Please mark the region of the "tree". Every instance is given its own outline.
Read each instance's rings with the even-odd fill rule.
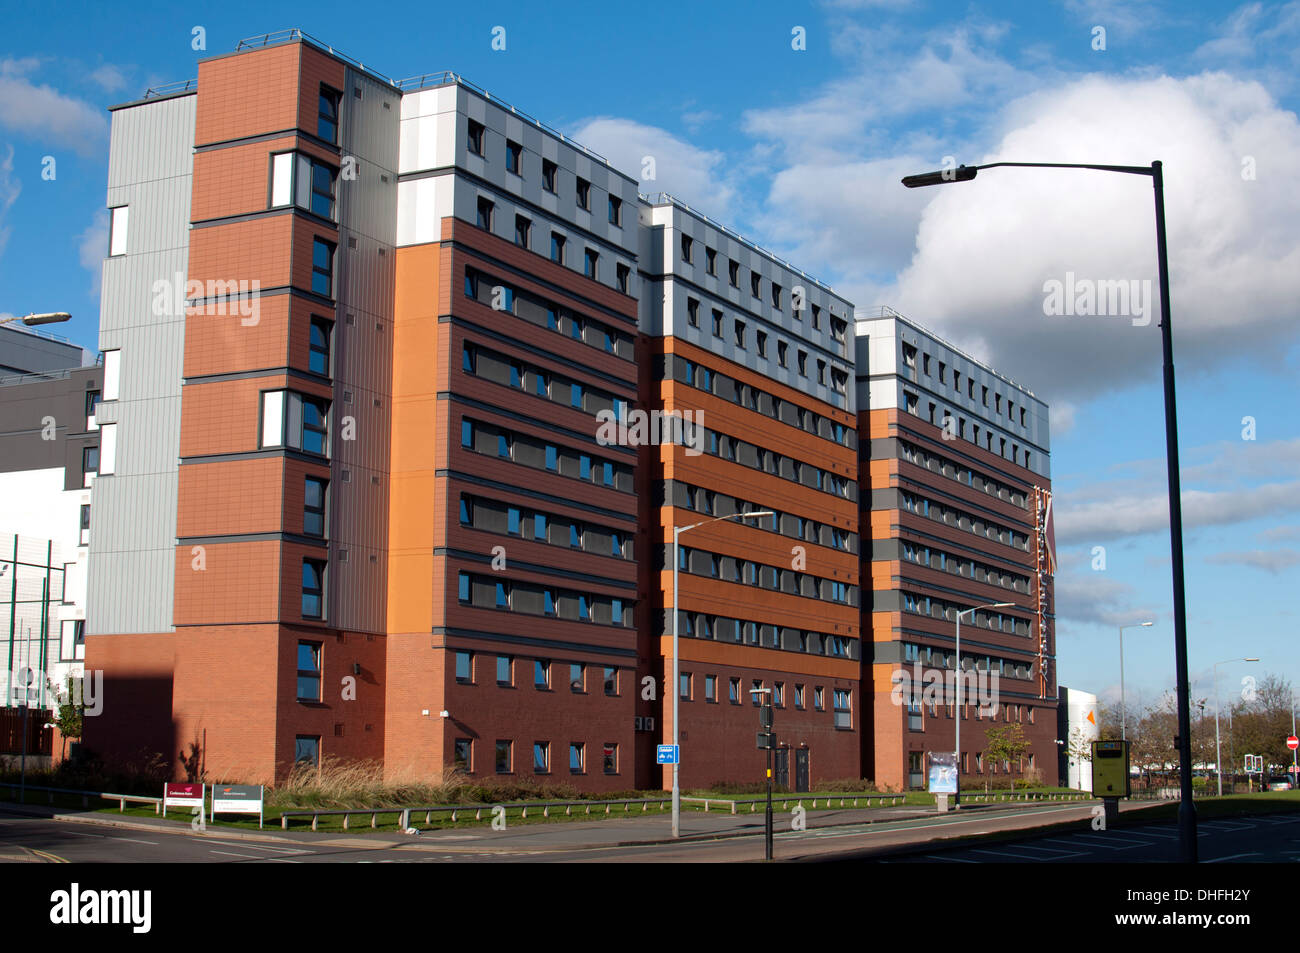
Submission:
[[[1019,766],[1022,758],[1030,744],[1024,734],[1023,727],[1018,721],[1001,726],[991,727],[986,730],[985,756],[992,762],[1007,762],[1014,766],[1012,769],[1013,773]]]
[[[1077,764],[1080,770],[1079,779],[1079,789],[1083,791],[1083,774],[1085,770],[1085,765],[1091,764],[1092,754],[1092,740],[1081,729],[1077,727],[1071,730],[1067,745],[1067,759],[1072,764]]]
[[[66,693],[60,697],[57,712],[53,722],[63,738],[66,752],[66,738],[80,739],[83,731],[84,711],[84,699],[80,684],[74,686],[74,678],[69,674],[66,685]]]

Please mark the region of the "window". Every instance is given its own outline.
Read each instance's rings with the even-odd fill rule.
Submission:
[[[102,390],[102,401],[109,401],[117,400],[119,396],[120,368],[120,361],[121,353],[120,349],[104,351],[104,374]]]
[[[327,480],[317,477],[307,476],[305,480],[304,495],[304,534],[324,538],[326,530],[326,500]]]
[[[610,224],[621,228],[621,214],[622,200],[610,194],[608,197],[608,220]]]
[[[309,160],[310,173],[310,197],[308,206],[311,212],[323,218],[334,220],[336,171],[325,164]]]
[[[556,184],[557,164],[550,160],[543,159],[542,168],[543,187],[547,192],[556,193]]]
[[[815,711],[824,711],[824,688],[821,686],[815,686],[813,695]]]
[[[302,587],[301,610],[304,619],[324,619],[323,595],[325,568],[325,561],[304,558],[302,565]]]
[[[820,329],[820,307],[815,304],[811,304],[811,325],[813,329]]]
[[[771,286],[771,297],[773,308],[780,310],[782,307],[782,287],[774,283]]]
[[[333,297],[333,268],[335,247],[332,243],[316,237],[313,242],[312,270],[311,291],[326,298]]]
[[[931,359],[929,354],[922,354],[922,371],[926,376],[930,376],[930,365]]]
[[[762,331],[756,331],[756,344],[758,356],[763,359],[767,359],[767,334]]]
[[[692,263],[693,255],[693,239],[689,236],[682,234],[680,240],[682,261],[686,263]]]
[[[328,426],[327,422],[328,406],[324,401],[314,398],[300,397],[302,417],[301,449],[321,455],[327,455]]]
[[[585,743],[581,742],[572,742],[569,746],[569,766],[571,774],[585,774]]]
[[[468,122],[468,137],[467,144],[470,152],[481,157],[484,156],[484,141],[485,127],[480,123],[471,119]]]
[[[739,288],[738,280],[739,276],[739,262],[729,259],[728,268],[729,283],[732,287]]]
[[[717,337],[722,337],[723,333],[722,327],[723,319],[723,312],[714,308],[712,312],[712,321],[713,335]]]
[[[797,356],[797,361],[798,373],[802,376],[806,376],[807,353],[802,350],[799,350]]]
[[[317,129],[316,133],[319,138],[331,144],[338,144],[338,116],[340,92],[322,84],[320,88]]]
[[[746,349],[746,327],[745,323],[736,319],[733,323],[735,344],[739,349]]]
[[[688,323],[693,327],[699,328],[699,300],[689,297],[687,299],[687,309]]]
[[[549,747],[549,742],[541,741],[536,741],[533,746],[534,752],[534,773],[546,774],[550,772]]]
[[[512,772],[512,757],[513,741],[498,739],[495,745],[495,750],[496,772],[500,774],[507,774]]]
[[[454,744],[453,764],[455,768],[462,770],[468,773],[472,773],[472,740],[468,738],[456,738]]]
[[[778,362],[781,367],[784,368],[788,367],[788,346],[786,342],[782,341],[778,341]]]
[[[733,677],[729,679],[729,700],[731,704],[736,705],[741,704],[740,697],[740,693],[741,679]]]
[[[599,253],[592,249],[585,249],[584,260],[584,275],[594,280],[598,280],[598,267]]]
[[[785,701],[784,682],[774,682],[773,699],[773,705],[776,707],[784,707]]]
[[[692,697],[692,677],[691,673],[684,673],[679,673],[679,694],[681,699],[689,701]]]
[[[576,201],[579,208],[590,211],[590,195],[591,183],[581,178],[576,178]]]
[[[851,691],[847,690],[835,689],[833,693],[834,715],[834,724],[835,728],[848,729],[852,727],[851,702]]]
[[[468,603],[471,599],[471,582],[469,574],[461,572],[458,577],[458,592],[459,601]]]
[[[463,684],[472,684],[473,680],[473,652],[469,651],[456,651],[456,682]]]
[[[80,524],[79,545],[88,545],[89,540],[90,520],[90,504],[84,504],[80,506]]]
[[[297,700],[301,702],[321,702],[321,643],[304,641],[299,641],[298,646],[297,679]]]
[[[713,675],[705,675],[705,701],[708,703],[717,703],[717,676]]]
[[[628,265],[619,262],[616,266],[616,282],[617,290],[627,295],[629,286],[630,268]]]
[[[534,660],[534,685],[537,690],[550,690],[550,662],[547,660]]]
[[[515,224],[515,240],[516,244],[526,249],[530,246],[531,221],[527,217],[520,215],[516,215]]]
[[[551,244],[550,257],[552,261],[561,264],[565,264],[565,237],[557,233],[551,232]]]
[[[295,154],[291,152],[273,154],[271,161],[271,185],[270,208],[289,206],[293,199],[293,173],[295,161]]]
[[[100,428],[100,440],[98,473],[106,475],[115,474],[116,424],[103,424]]]
[[[490,232],[493,228],[494,208],[494,203],[490,200],[480,196],[477,200],[477,223],[478,227]]]
[[[513,686],[513,680],[512,673],[513,667],[512,663],[513,659],[509,656],[497,656],[497,682],[499,686]]]
[[[303,763],[318,767],[320,762],[320,736],[295,736],[295,763]]]
[[[751,291],[752,297],[761,298],[761,275],[757,272],[751,272]]]
[[[511,141],[507,140],[506,145],[506,168],[508,172],[521,176],[521,165],[522,145]]]
[[[330,373],[330,362],[331,342],[333,323],[321,317],[312,317],[309,335],[309,371],[328,377]]]
[[[794,708],[801,710],[805,708],[805,685],[796,683],[794,687]]]
[[[616,775],[618,772],[618,744],[611,742],[605,742],[603,746],[603,766],[605,775]]]
[[[111,217],[110,231],[109,256],[120,256],[126,254],[127,231],[129,212],[129,206],[120,206],[110,209]]]
[[[604,693],[608,696],[618,696],[618,668],[606,666],[603,671],[604,687]]]
[[[585,693],[585,665],[581,663],[571,663],[569,667],[570,671],[570,688],[573,693]]]
[[[751,702],[754,707],[758,707],[762,704],[763,698],[763,694],[761,691],[763,684],[761,680],[751,680],[751,693],[750,691]]]

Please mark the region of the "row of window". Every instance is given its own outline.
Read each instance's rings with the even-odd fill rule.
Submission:
[[[453,759],[454,767],[467,774],[475,774],[479,769],[475,753],[475,739],[459,737],[454,740]],[[516,774],[515,755],[515,741],[511,739],[496,739],[493,750],[496,774]],[[541,775],[552,774],[551,741],[533,741],[533,773]],[[587,743],[580,741],[569,742],[569,773],[573,775],[584,775],[588,773],[587,762]],[[601,762],[604,775],[619,775],[619,745],[615,742],[606,742],[601,745]]]
[[[835,728],[852,729],[851,689],[832,689]],[[679,672],[679,697],[685,701],[696,701],[696,676],[690,672]],[[707,703],[718,703],[719,677],[713,674],[705,674],[703,678],[703,701]],[[793,683],[793,709],[807,711],[809,698],[806,685],[802,683]],[[786,685],[785,681],[774,681],[771,691],[772,706],[779,708],[787,708]],[[742,678],[730,677],[728,687],[728,699],[731,705],[742,705]],[[752,706],[759,707],[765,693],[763,680],[753,679],[749,693]],[[811,699],[813,711],[826,711],[824,686],[817,685],[812,688]]]
[[[992,539],[1001,543],[1027,552],[1029,547],[1028,535],[1001,524],[937,502],[932,503],[929,499],[906,491],[900,491],[901,506],[904,511],[929,518],[985,539]]]
[[[917,348],[907,343],[902,343],[902,354],[904,366],[912,369],[916,368]],[[1016,423],[1016,403],[1008,396],[1006,400],[1006,410],[1005,415],[1010,422]],[[938,363],[938,382],[941,387],[947,385],[947,365],[941,359]],[[952,376],[952,387],[960,395],[962,388],[962,374],[954,368]],[[976,381],[973,376],[967,375],[967,399],[975,400]],[[922,352],[922,373],[927,376],[931,375],[931,356]],[[994,411],[998,414],[1003,414],[1003,394],[994,393]],[[988,385],[981,385],[981,405],[988,409],[990,392]],[[1019,408],[1018,422],[1021,427],[1027,426],[1027,411],[1023,403]]]
[[[962,709],[962,720],[970,720],[972,707],[977,721],[991,720],[996,722],[1000,713],[1003,723],[1023,723],[1027,720],[1029,724],[1034,724],[1034,708],[1030,706],[999,704],[996,713],[987,713],[979,702],[968,703],[963,700]],[[909,731],[921,732],[925,730],[925,707],[929,708],[928,717],[932,720],[938,720],[942,709],[944,719],[953,720],[955,704],[940,705],[934,702],[925,705],[922,701],[914,699],[905,704]]]
[[[899,439],[898,446],[901,459],[940,474],[959,483],[982,491],[1001,500],[1021,508],[1026,508],[1026,496],[1025,491],[988,477],[973,473],[971,468],[924,449],[908,441]]]
[[[842,659],[857,659],[859,654],[859,641],[853,638],[785,627],[754,621],[681,610],[678,615],[679,636],[735,643]],[[665,635],[670,628],[665,624]]]
[[[458,578],[458,598],[462,604],[482,608],[493,608],[513,612],[629,628],[633,627],[633,601],[609,596],[592,595],[574,590],[460,572]]]
[[[774,515],[747,520],[744,525],[847,552],[852,552],[854,534],[850,531],[768,506],[679,481],[667,481],[659,487],[662,497],[656,505],[669,505],[713,516],[729,516],[737,513],[770,512]]]
[[[478,684],[478,664],[481,660],[480,654],[471,650],[457,650],[455,654],[455,676],[457,683],[467,685]],[[498,687],[516,687],[516,670],[520,664],[526,664],[527,660],[508,655],[495,655],[495,679]],[[552,681],[553,660],[537,658],[532,660],[534,689],[544,691],[555,690]],[[568,686],[571,693],[584,694],[588,693],[587,664],[573,662],[568,664]],[[602,666],[602,684],[604,695],[617,698],[620,693],[619,676],[620,670],[615,666]]]
[[[732,322],[732,334],[736,348],[743,350],[748,348],[747,322],[735,317]],[[830,384],[835,393],[846,394],[848,373],[837,368],[832,368]],[[690,326],[698,329],[700,325],[700,303],[698,299],[687,297],[687,318]],[[755,346],[758,357],[763,360],[769,360],[768,343],[768,332],[755,330]],[[712,312],[712,335],[720,339],[725,337],[723,327],[724,311],[714,308]],[[797,348],[796,365],[799,376],[808,377],[808,352]],[[778,339],[776,358],[779,366],[788,369],[788,343]],[[826,373],[829,365],[822,359],[817,359],[817,383],[823,386],[827,384]]]
[[[963,670],[972,670],[985,672],[997,671],[1001,677],[1026,679],[1032,675],[1032,663],[1022,659],[1012,659],[986,655],[978,656],[962,652]],[[915,643],[903,642],[903,661],[910,663],[920,663],[935,668],[950,669],[955,666],[955,653],[932,647],[922,646]],[[968,668],[967,661],[971,662]]]
[[[576,313],[530,291],[518,289],[474,268],[466,267],[464,289],[465,296],[500,311],[511,314],[574,340],[578,340],[627,360],[633,360],[635,343],[632,336],[605,323]]]
[[[827,417],[775,396],[759,388],[740,382],[728,375],[676,355],[665,355],[661,377],[684,383],[750,410],[853,450],[857,446],[856,431]]]
[[[694,251],[696,243],[694,238],[683,233],[680,237],[681,259],[686,264],[695,264]],[[842,346],[846,343],[847,321],[832,315],[830,325],[832,338]],[[763,277],[759,271],[751,270],[749,274],[749,284],[752,297],[761,301],[763,297]],[[772,307],[778,311],[784,308],[784,294],[782,286],[769,281],[769,294]],[[705,272],[711,276],[717,277],[717,250],[705,245]],[[740,263],[734,259],[728,259],[728,283],[733,288],[740,289]],[[815,304],[810,304],[812,329],[821,329],[821,308]],[[802,321],[802,302],[797,295],[791,294],[795,318]]]
[[[597,524],[588,523],[530,508],[520,507],[462,493],[460,500],[460,521],[462,525],[489,532],[500,533],[545,543],[628,560],[633,559],[633,533]]]
[[[476,221],[478,227],[490,233],[495,233],[495,204],[491,199],[481,196],[477,198]],[[532,221],[526,215],[516,214],[514,226],[514,242],[529,251],[536,251],[532,246]],[[561,231],[550,231],[549,258],[559,265],[567,265],[568,237]],[[583,275],[595,281],[601,281],[601,253],[596,249],[586,245],[583,250]],[[614,287],[623,294],[629,294],[630,264],[616,261],[614,272]]]
[[[961,439],[968,439],[966,433],[966,418],[959,416],[954,417],[946,410],[938,416],[938,405],[932,401],[928,404],[928,420],[931,424],[944,427]],[[1007,438],[999,436],[998,455],[1015,464],[1022,464],[1022,455],[1018,443],[1012,442],[1010,455],[1007,451]],[[904,410],[908,413],[919,416],[919,398],[917,394],[904,389]],[[992,453],[995,434],[992,428],[985,428],[985,449]],[[979,446],[980,430],[979,424],[975,424],[969,440],[975,445]],[[1027,448],[1023,453],[1023,467],[1030,468],[1031,454]]]
[[[903,591],[902,596],[904,611],[955,622],[959,612],[966,612],[971,607],[937,598]],[[1005,613],[983,610],[974,614],[973,621],[964,624],[981,628],[1024,636],[1030,636],[1030,620],[1022,619]]]
[[[461,446],[465,449],[617,490],[631,493],[634,487],[633,468],[628,465],[544,441],[540,439],[464,417],[461,424]]]
[[[789,569],[724,555],[704,550],[678,546],[678,567],[682,572],[799,596],[847,605],[856,605],[857,587],[839,581]],[[662,551],[665,562],[669,562],[671,547],[665,545]]]
[[[603,411],[612,411],[616,420],[621,421],[627,418],[628,400],[583,383],[465,340],[463,344],[462,368],[464,372],[595,416]]]
[[[961,556],[955,556],[944,551],[906,541],[902,541],[902,554],[904,559],[919,565],[944,571],[983,583],[1025,594],[1030,593],[1031,581],[1029,576],[1008,572],[998,567]]]
[[[849,478],[739,439],[712,429],[704,428],[704,453],[776,476],[782,479],[849,500],[856,500],[855,484]]]

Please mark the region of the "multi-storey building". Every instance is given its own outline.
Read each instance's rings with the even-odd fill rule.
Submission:
[[[88,746],[108,755],[151,749],[225,779],[282,777],[299,760],[378,759],[390,778],[457,768],[473,775],[562,779],[594,791],[665,784],[653,747],[672,736],[670,689],[679,692],[684,785],[761,776],[752,689],[777,695],[778,777],[794,785],[860,774],[875,714],[862,669],[872,661],[860,588],[859,459],[868,459],[849,302],[787,263],[669,197],[639,195],[634,177],[450,72],[396,82],[293,30],[201,62],[197,80],[113,109],[109,199],[113,223],[99,344],[121,375],[120,392],[99,413],[114,430],[117,466],[97,483],[86,664],[105,670],[104,715],[88,724]],[[673,607],[681,630],[681,683],[668,687]],[[673,527],[722,517],[687,534],[673,557]],[[691,420],[665,442],[661,419]],[[681,581],[678,607],[670,599],[674,557]]]
[[[856,336],[859,431],[871,438],[860,443],[861,515],[865,538],[869,525],[871,600],[864,599],[863,624],[874,642],[870,675],[872,725],[863,754],[864,775],[895,788],[924,787],[928,753],[954,751],[956,718],[961,717],[961,771],[971,777],[1033,771],[1046,783],[1055,784],[1057,771],[1055,650],[1047,508],[1050,497],[1047,406],[1030,392],[888,308],[876,314],[857,313]],[[1030,744],[1021,765],[1009,765],[983,756],[988,727],[1019,723]],[[962,707],[956,712],[956,621],[961,616]],[[1011,607],[968,610],[1003,603]]]
[[[647,408],[691,422],[686,440],[663,442],[651,452],[643,522],[650,532],[647,587],[653,606],[645,651],[665,676],[671,669],[673,527],[713,521],[679,537],[678,563],[679,697],[682,749],[681,783],[688,786],[762,774],[765,754],[755,748],[757,688],[771,690],[780,747],[774,756],[777,781],[805,786],[811,778],[857,777],[860,736],[855,707],[860,667],[856,477],[856,422],[852,392],[853,358],[847,335],[853,306],[819,282],[668,196],[655,196],[643,207],[641,324],[648,340]],[[663,737],[672,736],[671,696],[663,700]],[[744,520],[748,512],[773,514]]]
[[[85,648],[86,590],[93,482],[100,471],[114,469],[113,432],[101,433],[97,419],[102,393],[117,386],[115,368],[97,365],[81,348],[49,333],[0,327],[0,679],[4,684],[4,705],[15,704],[10,683],[28,668],[45,674],[31,700],[35,704],[52,705],[51,686],[62,693],[69,677],[80,679]]]

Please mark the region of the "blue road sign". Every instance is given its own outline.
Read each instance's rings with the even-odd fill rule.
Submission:
[[[679,746],[663,744],[657,746],[657,763],[667,765],[680,763],[680,751]]]

